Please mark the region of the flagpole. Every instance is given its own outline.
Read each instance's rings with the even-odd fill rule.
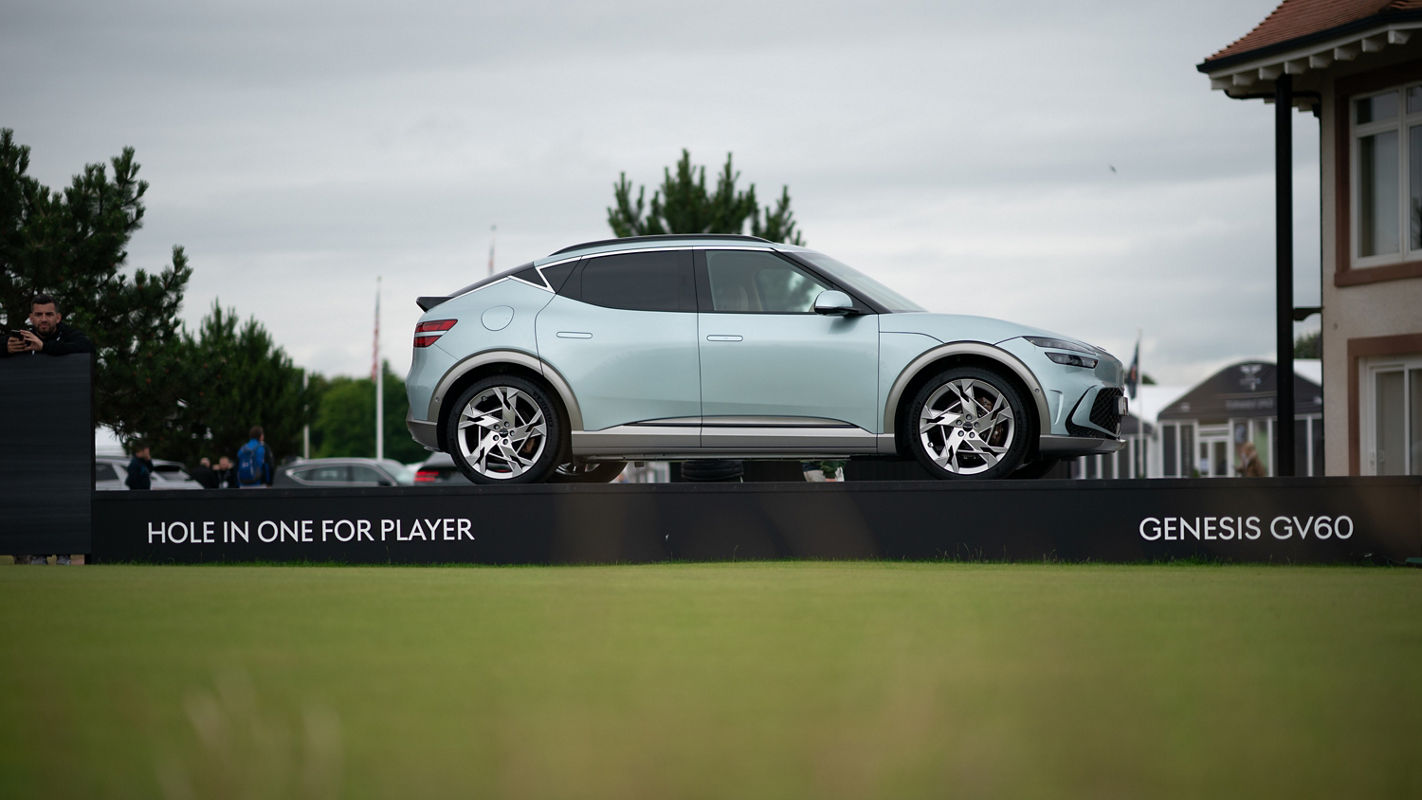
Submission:
[[[488,275],[492,276],[494,272],[495,256],[495,246],[497,225],[491,225],[491,238],[488,265]]]
[[[308,422],[303,427],[303,448],[302,459],[310,459],[310,423]],[[309,387],[309,373],[306,369],[302,369],[302,382],[303,394]]]
[[[1141,450],[1145,423],[1142,406],[1139,399],[1142,395],[1139,389],[1142,375],[1140,368],[1140,346],[1142,337],[1142,331],[1138,328],[1138,336],[1131,362],[1126,371],[1125,378],[1125,388],[1129,401],[1128,411],[1137,419],[1137,431],[1130,440],[1128,464],[1128,474],[1132,477],[1139,477],[1136,467],[1138,458],[1144,468],[1145,457]]]
[[[1144,332],[1138,328],[1138,338],[1134,358],[1136,369],[1136,398],[1140,405],[1137,415],[1137,451],[1140,461],[1142,473],[1134,477],[1148,477],[1149,472],[1147,455],[1143,449],[1145,440],[1145,428],[1146,422],[1145,418],[1144,393],[1141,388],[1143,373],[1139,365],[1140,358],[1139,353],[1141,340]],[[1133,473],[1135,472],[1133,463]]]
[[[380,293],[381,277],[378,275],[375,310],[372,375],[375,387],[375,459],[384,459],[383,438],[383,416],[384,412],[383,395],[383,372],[380,361]]]

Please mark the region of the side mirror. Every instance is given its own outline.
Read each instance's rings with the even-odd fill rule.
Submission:
[[[854,307],[853,301],[846,293],[835,290],[827,290],[819,294],[814,300],[814,311],[818,314],[832,316],[849,316],[858,313]]]

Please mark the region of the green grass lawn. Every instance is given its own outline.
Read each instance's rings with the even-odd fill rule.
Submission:
[[[898,797],[1422,796],[1422,571],[1385,568],[775,563],[558,568],[8,567],[0,571],[0,615],[6,635],[0,669],[0,797],[352,797],[825,798]]]

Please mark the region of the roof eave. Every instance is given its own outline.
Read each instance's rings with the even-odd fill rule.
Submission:
[[[1212,89],[1219,90],[1233,98],[1256,98],[1264,94],[1272,94],[1274,81],[1281,75],[1303,75],[1329,69],[1339,62],[1353,61],[1364,54],[1376,53],[1405,44],[1415,36],[1422,35],[1422,10],[1388,15],[1385,19],[1375,16],[1306,36],[1199,64],[1196,69],[1210,78]],[[1300,104],[1311,105],[1311,100]]]

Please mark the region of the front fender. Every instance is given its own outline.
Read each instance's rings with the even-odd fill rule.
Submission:
[[[949,342],[922,352],[900,371],[887,396],[884,409],[884,433],[893,435],[896,429],[897,409],[905,392],[914,379],[942,359],[958,356],[970,356],[989,360],[1007,370],[1027,387],[1031,402],[1035,408],[1040,429],[1044,420],[1050,420],[1045,394],[1040,383],[1030,369],[1014,355],[995,346],[981,342]]]

